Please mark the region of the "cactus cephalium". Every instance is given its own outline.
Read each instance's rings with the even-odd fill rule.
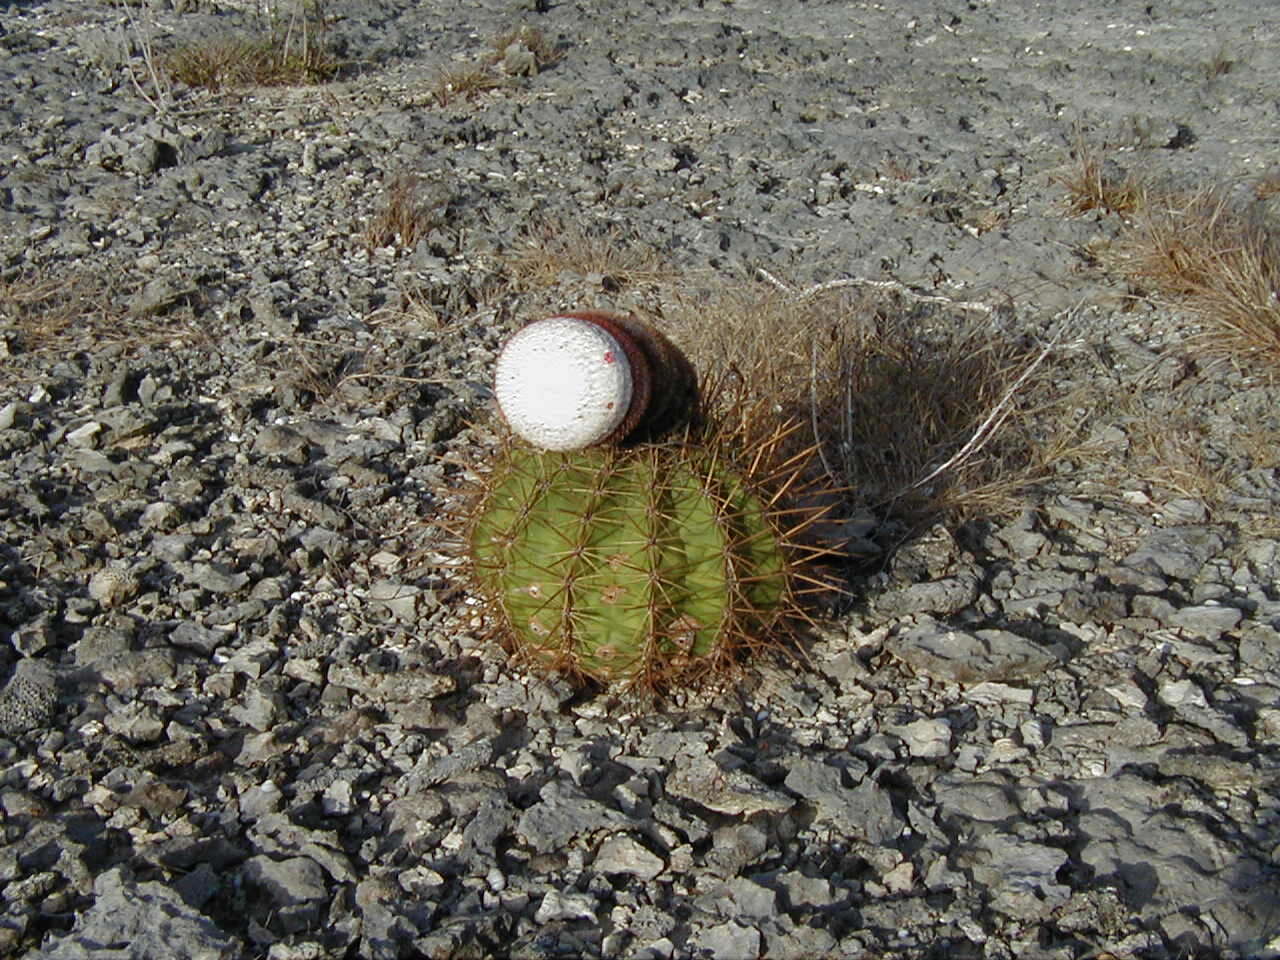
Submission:
[[[617,683],[645,692],[729,669],[743,649],[769,645],[775,628],[800,613],[798,562],[821,550],[796,546],[793,535],[814,523],[821,509],[784,510],[778,505],[797,478],[795,463],[776,464],[782,433],[744,450],[722,435],[711,443],[672,442],[556,453],[509,446],[493,470],[472,525],[469,536],[473,574],[508,645],[519,657],[583,680]]]

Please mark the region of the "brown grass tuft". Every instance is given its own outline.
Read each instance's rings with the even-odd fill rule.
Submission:
[[[676,270],[658,250],[614,226],[590,229],[574,224],[552,222],[538,225],[530,229],[523,240],[504,259],[515,283],[522,287],[544,288],[554,286],[564,273],[601,277],[605,290],[615,290],[641,283],[654,283],[677,278]]]
[[[1050,431],[1038,436],[1034,424],[1041,412],[1028,399],[1048,393],[1030,368],[1040,353],[1032,345],[998,336],[986,315],[976,319],[875,294],[837,290],[811,297],[787,295],[763,286],[747,286],[684,304],[669,329],[701,370],[727,369],[742,382],[739,395],[755,401],[766,397],[779,417],[801,419],[810,427],[801,438],[817,442],[822,463],[836,485],[849,489],[852,506],[895,517],[914,528],[943,516],[956,522],[979,513],[1012,513],[1018,509],[1017,494],[1035,480],[1047,475],[1067,433]]]
[[[455,100],[470,100],[485,92],[501,88],[506,85],[506,78],[495,72],[490,66],[471,64],[465,64],[442,69],[437,76],[431,95],[439,106],[447,106]]]
[[[519,44],[533,54],[539,71],[543,70],[557,62],[563,57],[563,50],[550,40],[539,27],[521,26],[504,32],[494,37],[489,62],[498,63],[503,60],[507,50],[513,44]]]
[[[0,330],[10,335],[3,337],[6,348],[13,353],[27,353],[62,349],[84,338],[91,338],[94,343],[120,342],[131,348],[146,344],[157,334],[159,325],[150,317],[132,317],[121,305],[120,291],[107,278],[84,271],[63,271],[58,273],[26,272],[0,282]]]
[[[1280,230],[1266,219],[1264,210],[1237,199],[1228,189],[1208,189],[1193,193],[1153,196],[1137,214],[1120,244],[1116,262],[1141,288],[1186,305],[1210,326],[1203,345],[1216,353],[1262,356],[1280,364]]]
[[[307,16],[297,15],[291,18],[284,29],[273,29],[268,36],[256,37],[230,34],[219,36],[182,46],[163,57],[159,67],[169,80],[216,92],[252,86],[291,86],[323,83],[337,75],[342,64],[332,56],[322,38],[323,22],[317,25]]]
[[[433,206],[420,196],[420,180],[414,174],[402,173],[390,178],[387,183],[383,205],[365,229],[363,238],[366,249],[370,251],[380,248],[394,246],[404,250],[412,250],[436,223],[437,217]]]
[[[1068,171],[1052,178],[1067,191],[1068,210],[1073,215],[1080,215],[1095,210],[1119,214],[1129,214],[1143,205],[1145,188],[1141,181],[1132,175],[1112,169],[1095,148],[1080,140],[1073,151],[1074,164]]]

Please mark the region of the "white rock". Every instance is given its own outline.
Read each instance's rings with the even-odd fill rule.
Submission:
[[[888,731],[903,739],[913,757],[938,757],[947,756],[951,750],[951,728],[945,721],[934,719],[921,719],[911,723],[892,728]]]
[[[647,880],[658,876],[665,868],[664,862],[658,857],[633,838],[625,834],[614,834],[604,841],[596,855],[592,866],[597,872],[609,874],[628,874]]]
[[[535,915],[535,921],[540,924],[561,920],[570,921],[582,919],[594,919],[596,902],[590,895],[579,893],[562,893],[552,889],[545,896]]]

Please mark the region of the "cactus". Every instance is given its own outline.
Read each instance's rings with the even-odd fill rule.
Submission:
[[[469,535],[473,577],[515,654],[576,678],[652,691],[732,667],[741,649],[767,645],[769,632],[799,611],[797,562],[818,549],[796,547],[791,536],[817,519],[820,509],[782,511],[776,503],[797,478],[792,463],[774,472],[783,434],[745,450],[722,435],[712,442],[675,441],[633,447],[554,452],[510,446],[501,457],[486,486]]]

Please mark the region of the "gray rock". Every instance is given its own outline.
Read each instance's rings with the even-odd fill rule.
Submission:
[[[494,756],[493,742],[487,739],[481,739],[461,746],[442,757],[421,756],[412,769],[402,778],[400,789],[408,795],[433,786],[453,780],[463,775],[487,767]]]
[[[820,927],[798,926],[794,929],[783,933],[766,931],[766,955],[774,960],[811,960],[816,957],[838,956],[838,940],[828,931]]]
[[[994,909],[1009,916],[1022,919],[1042,917],[1062,906],[1071,895],[1071,888],[1056,881],[1057,873],[1068,861],[1067,851],[1041,845],[1002,833],[988,833],[977,836],[961,858],[962,864],[972,870],[975,881],[991,892],[991,904]]]
[[[1203,692],[1195,681],[1188,679],[1177,681],[1169,681],[1162,684],[1158,690],[1158,698],[1164,704],[1175,709],[1194,708],[1207,709],[1208,705]]]
[[[313,928],[318,923],[323,905],[327,902],[329,894],[325,873],[315,861],[305,856],[294,857],[278,860],[262,854],[248,859],[240,868],[240,873],[249,888],[259,890],[271,905],[270,916],[272,924],[278,924],[287,932],[296,932]]]
[[[624,829],[633,826],[626,817],[585,796],[574,786],[562,780],[551,780],[540,792],[540,800],[522,813],[517,824],[517,832],[536,850],[543,852],[562,849],[576,837],[585,837],[599,831]]]
[[[1037,529],[1038,523],[1034,511],[1027,510],[1022,513],[1017,520],[996,531],[994,536],[1005,548],[1011,556],[1021,559],[1027,559],[1037,555],[1048,545],[1048,539]]]
[[[1041,646],[1008,631],[995,629],[971,631],[949,628],[930,617],[917,617],[915,623],[893,633],[885,642],[886,649],[918,671],[932,677],[963,683],[983,681],[1004,681],[1037,676],[1065,659],[1065,651],[1057,646]]]
[[[762,939],[760,932],[757,928],[731,921],[697,932],[691,939],[700,951],[706,951],[709,956],[715,958],[754,958],[760,955]]]
[[[813,876],[801,869],[784,871],[767,877],[758,874],[755,878],[758,882],[768,883],[783,894],[786,900],[786,905],[791,911],[821,910],[829,907],[840,901],[840,897],[827,877]]]
[[[898,616],[919,613],[951,614],[959,611],[972,604],[978,595],[978,577],[972,573],[912,584],[900,589],[886,593],[876,599],[876,608],[886,614]]]
[[[1193,798],[1194,789],[1172,784],[1157,785],[1127,772],[1117,776],[1083,781],[1074,785],[1081,811],[1077,828],[1083,843],[1079,859],[1095,871],[1095,883],[1116,883],[1137,912],[1162,929],[1167,937],[1189,933],[1190,942],[1208,943],[1204,926],[1188,932],[1179,919],[1182,908],[1193,907],[1217,929],[1229,931],[1233,942],[1243,943],[1255,938],[1267,938],[1274,934],[1273,905],[1266,883],[1259,885],[1261,868],[1251,843],[1238,835],[1215,828],[1218,816],[1199,806]]]
[[[558,921],[595,920],[597,899],[592,895],[586,893],[562,892],[550,889],[545,895],[535,915],[535,922],[542,924]]]
[[[25,658],[33,658],[56,644],[55,618],[51,612],[46,611],[23,624],[12,633],[10,640],[14,648]]]
[[[248,684],[241,702],[231,709],[230,713],[238,721],[258,731],[268,731],[282,718],[288,714],[283,697],[274,688],[274,681],[265,680]]]
[[[270,425],[263,428],[254,439],[253,451],[265,456],[278,457],[296,464],[307,463],[308,456],[309,440],[295,429],[284,425]]]
[[[50,942],[28,955],[39,960],[171,960],[179,956],[193,960],[233,960],[241,955],[240,945],[226,935],[207,917],[187,904],[176,891],[158,882],[137,883],[127,878],[120,867],[102,873],[94,882],[94,904],[78,917],[75,930]]]
[[[833,824],[845,835],[859,837],[872,844],[887,843],[900,834],[902,825],[894,812],[889,795],[870,778],[864,778],[853,787],[845,787],[840,769],[808,759],[798,759],[792,766],[785,781],[786,786],[802,796],[816,807],[818,820]]]
[[[434,596],[418,587],[389,580],[379,580],[370,586],[368,595],[371,602],[387,610],[400,620],[410,623],[416,622],[421,613],[435,606]]]
[[[245,879],[263,889],[270,897],[272,902],[280,906],[288,906],[325,899],[328,891],[324,873],[316,862],[306,857],[295,857],[278,860],[268,856],[259,855],[251,858],[242,865],[241,872]]]
[[[971,820],[983,822],[999,822],[1021,815],[1021,810],[1014,798],[1011,785],[1002,780],[992,779],[972,779],[955,775],[944,775],[934,782],[933,788],[936,799],[947,815],[957,814]]]
[[[132,649],[135,634],[132,629],[120,626],[99,625],[86,628],[80,639],[75,645],[75,657],[77,665],[84,666],[125,653]]]
[[[229,640],[232,635],[227,632],[212,629],[190,621],[182,621],[175,626],[168,636],[169,642],[175,646],[193,650],[207,656]]]
[[[713,832],[711,849],[707,856],[707,867],[721,877],[734,877],[743,869],[763,856],[769,848],[769,838],[763,831],[750,824],[739,824],[719,828]]]
[[[1243,618],[1243,612],[1234,607],[1211,604],[1206,604],[1180,608],[1172,617],[1170,621],[1171,625],[1179,628],[1194,636],[1211,641],[1216,640],[1225,633],[1235,630]]]
[[[951,749],[951,727],[944,720],[923,718],[907,724],[888,728],[888,731],[902,739],[912,757],[925,758],[947,757]]]
[[[665,788],[668,794],[690,800],[719,813],[734,815],[748,815],[760,812],[782,812],[792,807],[792,800],[771,789],[741,769],[724,770],[711,758],[703,756],[684,761],[678,760],[675,768],[667,777]]]
[[[1144,538],[1137,548],[1125,558],[1124,563],[1132,567],[1157,571],[1166,576],[1187,581],[1195,579],[1207,561],[1216,556],[1225,548],[1227,540],[1220,528],[1191,525],[1158,530]]]
[[[137,701],[132,701],[107,715],[104,722],[107,729],[135,744],[155,742],[163,735],[165,728],[164,719],[153,705]]]
[[[760,921],[774,918],[777,914],[777,895],[775,891],[744,877],[736,877],[727,881],[726,886],[735,905],[737,914],[740,918]]]
[[[230,572],[224,565],[201,562],[194,563],[174,562],[173,567],[190,584],[215,594],[232,593],[242,589],[250,580],[247,574]]]
[[[148,504],[139,517],[139,526],[145,530],[172,530],[181,523],[183,517],[181,509],[172,503],[161,501]]]

